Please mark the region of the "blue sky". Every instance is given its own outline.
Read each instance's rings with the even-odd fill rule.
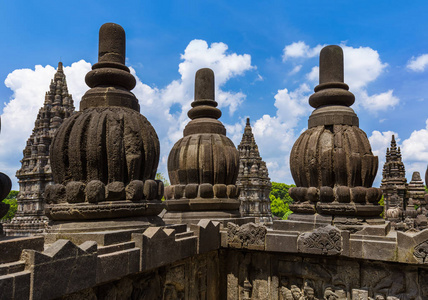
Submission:
[[[166,173],[166,158],[174,142],[182,136],[182,129],[188,120],[186,114],[193,96],[193,75],[199,67],[212,67],[216,73],[217,99],[223,112],[221,120],[227,127],[229,136],[237,145],[242,134],[246,117],[250,117],[262,157],[267,163],[273,181],[292,183],[288,165],[288,154],[296,138],[307,127],[307,119],[311,111],[307,100],[317,82],[318,53],[322,45],[341,44],[345,53],[345,80],[356,97],[355,109],[360,119],[360,126],[367,134],[382,167],[386,148],[394,132],[401,147],[409,179],[412,171],[424,172],[428,161],[428,20],[426,16],[428,5],[426,1],[343,1],[139,1],[0,1],[0,34],[2,42],[0,49],[0,110],[2,114],[2,132],[0,136],[0,170],[12,176],[20,166],[22,152],[59,60],[64,64],[70,91],[78,108],[81,95],[86,91],[84,76],[89,68],[97,60],[98,30],[104,22],[115,22],[124,27],[127,35],[127,62],[139,80],[134,92],[141,102],[141,111],[153,124],[161,141],[161,159],[159,171]],[[380,170],[374,185],[379,185],[381,174]]]

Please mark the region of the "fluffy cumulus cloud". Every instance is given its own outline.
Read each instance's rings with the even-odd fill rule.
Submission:
[[[323,46],[324,45],[317,45],[316,47],[312,48],[304,42],[302,41],[298,41],[284,47],[282,57],[283,61],[285,61],[289,59],[298,58],[309,58],[314,57],[318,55]]]
[[[421,72],[425,71],[425,70],[428,65],[428,54],[423,54],[417,57],[412,57],[409,61],[407,65],[407,68],[412,71],[417,72]]]
[[[428,120],[427,118],[425,128],[418,130],[413,131],[408,139],[404,140],[402,144],[402,150],[403,160],[406,167],[407,176],[409,179],[413,171],[417,171],[424,174],[427,167],[428,159],[428,145],[426,142],[428,139]]]

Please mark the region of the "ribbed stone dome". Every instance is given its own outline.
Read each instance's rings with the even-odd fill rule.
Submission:
[[[175,144],[170,153],[168,163],[169,175],[172,185],[194,183],[200,184],[204,183],[217,184],[224,184],[228,185],[236,182],[238,171],[238,160],[237,151],[232,141],[224,135],[216,134],[195,134],[184,137]]]
[[[92,180],[99,180],[106,184],[116,181],[122,182],[126,185],[133,180],[146,180],[155,178],[159,157],[159,142],[155,131],[145,117],[136,111],[125,107],[95,107],[79,112],[68,118],[60,128],[52,143],[51,162],[55,182],[63,184],[72,181],[79,181],[88,182]]]
[[[370,145],[367,137],[364,131],[355,126],[343,125],[333,125],[331,126],[318,126],[310,128],[301,135],[295,143],[290,154],[290,166],[293,178],[298,187],[316,187],[327,186],[332,187],[341,185],[352,187],[358,186],[371,187],[376,175],[378,164],[378,159],[372,154]]]

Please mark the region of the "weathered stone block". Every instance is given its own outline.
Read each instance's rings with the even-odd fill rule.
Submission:
[[[204,183],[199,186],[199,196],[203,198],[212,198],[214,197],[213,188],[212,184],[206,183]]]
[[[224,184],[215,184],[213,187],[214,192],[214,196],[218,198],[223,198],[227,197],[227,186]]]
[[[45,190],[45,194],[44,192],[46,203],[51,204],[58,203],[62,203],[66,202],[66,190],[64,185],[60,184],[55,184],[51,185],[48,185]]]
[[[100,201],[105,201],[105,197],[106,193],[105,188],[105,184],[98,180],[94,180],[89,182],[86,186],[85,192],[86,196],[86,201],[91,203],[102,202]]]
[[[237,187],[234,185],[227,185],[227,194],[228,198],[236,198],[238,193],[237,192]]]
[[[146,180],[144,183],[144,193],[145,199],[149,200],[153,200],[157,198],[157,185],[156,181],[152,180]]]
[[[190,229],[194,232],[198,239],[197,248],[197,253],[205,253],[211,251],[216,250],[220,248],[221,239],[220,232],[220,223],[218,222],[212,221],[205,219],[199,221],[198,225],[191,224]]]
[[[197,184],[188,184],[185,186],[185,190],[184,194],[185,198],[192,199],[197,197],[198,195],[198,189],[199,185]]]
[[[21,254],[23,249],[29,249],[37,251],[43,251],[44,247],[44,238],[40,236],[36,237],[15,238],[13,239],[0,240],[0,263],[2,264],[20,260]]]
[[[125,189],[124,183],[119,181],[109,183],[106,187],[106,199],[107,201],[118,200],[123,200],[126,198]]]
[[[165,187],[165,198],[168,199],[173,199],[174,197],[174,186],[170,186],[172,185]]]
[[[126,200],[138,201],[139,200],[143,199],[144,195],[143,191],[144,189],[144,182],[139,180],[133,180],[127,185],[125,189],[126,195]]]
[[[160,200],[163,198],[164,194],[164,183],[160,180],[155,180],[157,184],[157,198],[155,199]]]
[[[66,240],[58,240],[43,252],[31,250],[25,250],[23,256],[32,273],[33,287],[33,299],[52,299],[96,285],[96,253],[94,247],[88,247],[87,243],[84,247],[92,252],[85,251],[71,242]]]
[[[179,199],[183,197],[184,195],[185,185],[175,185],[174,188],[174,199]]]
[[[279,252],[287,252],[294,253],[298,252],[297,243],[298,233],[286,232],[281,232],[276,231],[272,232],[268,232],[266,236],[266,251]]]
[[[66,199],[68,203],[78,203],[85,202],[85,184],[82,182],[72,181],[74,182],[69,182],[66,186]]]
[[[138,273],[140,268],[140,249],[135,248],[125,250],[102,255],[98,255],[97,262],[96,280],[97,284],[121,278],[127,275]]]

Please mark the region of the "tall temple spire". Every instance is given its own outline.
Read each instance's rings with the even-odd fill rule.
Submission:
[[[52,139],[61,123],[73,113],[75,108],[72,97],[68,92],[66,77],[63,71],[63,64],[59,61],[57,71],[51,81],[49,88],[45,95],[44,105],[39,110],[33,131],[24,149],[21,169],[17,171],[16,176],[19,180],[18,209],[16,214],[10,223],[5,224],[5,234],[11,236],[16,236],[29,235],[42,232],[45,226],[47,219],[44,213],[44,199],[43,195],[46,186],[52,183],[52,175],[49,156],[49,150]]]
[[[399,146],[398,149],[394,134],[392,135],[390,148],[387,148],[386,155],[386,160],[383,169],[381,187],[384,197],[384,202],[385,218],[394,224],[401,221],[403,217],[403,213],[406,205],[408,184],[405,175],[405,167],[402,161],[401,152]],[[396,209],[400,210],[400,216],[395,213]]]
[[[246,217],[255,217],[257,222],[268,224],[272,224],[272,216],[270,208],[270,202],[269,195],[271,188],[271,184],[266,164],[260,156],[257,144],[256,144],[250,123],[250,119],[248,117],[241,142],[238,147],[240,158],[240,163],[237,184],[241,191],[239,198],[241,204],[240,208],[241,216]]]

